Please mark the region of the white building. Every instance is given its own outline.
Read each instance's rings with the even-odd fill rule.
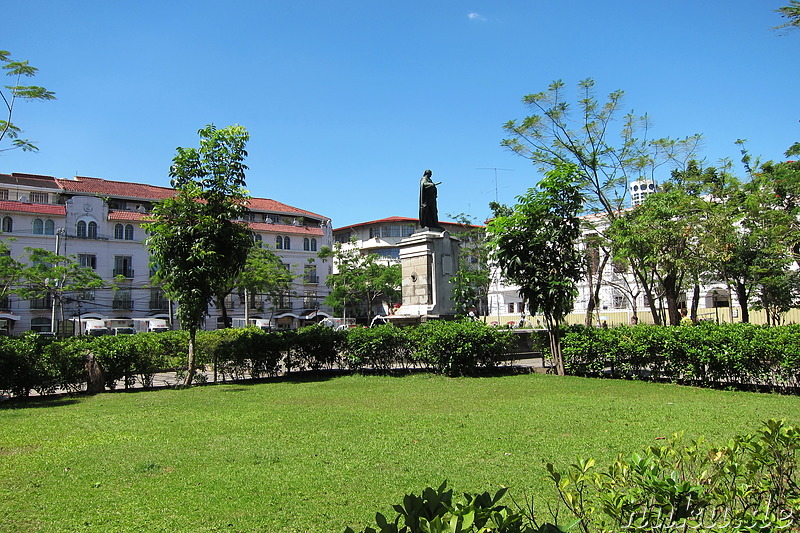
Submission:
[[[15,173],[0,175],[0,217],[2,236],[9,246],[13,257],[22,258],[25,247],[42,248],[75,258],[81,265],[92,269],[109,283],[120,276],[124,280],[118,290],[100,289],[69,295],[64,304],[65,323],[74,317],[97,318],[174,317],[171,304],[160,289],[150,284],[149,254],[144,242],[146,236],[141,224],[147,221],[153,204],[174,194],[173,189],[142,184],[83,177],[69,179]],[[277,306],[265,295],[255,295],[250,302],[250,317],[272,319],[281,328],[297,327],[329,315],[322,302],[327,293],[324,282],[327,274],[317,256],[318,249],[333,242],[329,218],[268,199],[254,198],[249,203],[248,222],[256,240],[274,247],[286,265],[296,276],[292,292],[280,297]],[[4,319],[8,330],[15,334],[30,330],[50,331],[52,304],[51,299],[22,300],[13,295],[0,302],[0,319]],[[245,302],[239,296],[231,295],[226,304],[229,316],[243,316]],[[211,305],[205,329],[218,328],[220,311]]]

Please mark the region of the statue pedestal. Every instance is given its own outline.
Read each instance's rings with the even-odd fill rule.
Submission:
[[[450,316],[454,314],[452,299],[452,286],[450,279],[457,273],[460,245],[460,239],[451,236],[448,231],[426,229],[400,241],[399,245],[400,249],[399,253],[402,269],[402,305],[394,315],[399,321],[416,317],[435,317]]]

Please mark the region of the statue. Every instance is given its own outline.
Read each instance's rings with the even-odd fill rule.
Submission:
[[[434,183],[431,178],[432,174],[432,170],[426,170],[423,175],[420,181],[419,223],[422,228],[439,228],[437,201],[437,185],[442,182]]]

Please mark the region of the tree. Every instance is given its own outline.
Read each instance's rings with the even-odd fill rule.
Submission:
[[[792,28],[800,27],[800,0],[790,0],[789,4],[781,7],[776,10],[781,16],[787,19],[787,22],[776,27],[773,29]]]
[[[468,215],[462,213],[457,215],[447,215],[452,219],[458,222],[462,227],[457,236],[461,241],[458,270],[451,280],[452,286],[452,298],[456,314],[460,316],[467,316],[472,309],[476,310],[478,316],[485,316],[488,311],[488,294],[491,281],[491,272],[488,264],[489,250],[485,228],[475,225],[474,219]]]
[[[338,271],[326,277],[326,285],[332,289],[325,301],[338,313],[340,312],[346,317],[348,308],[365,306],[367,321],[371,319],[373,306],[380,299],[390,303],[399,300],[402,274],[400,264],[384,264],[377,254],[362,255],[357,248],[343,248],[341,243],[336,243],[333,248],[324,246],[317,255],[324,260],[332,259]]]
[[[0,144],[6,136],[11,140],[11,148],[0,148],[0,152],[18,149],[25,151],[37,151],[38,149],[30,140],[20,138],[21,129],[12,123],[12,117],[16,101],[21,100],[33,101],[38,100],[42,101],[55,99],[55,94],[42,87],[31,85],[19,85],[22,77],[33,77],[38,70],[26,61],[15,61],[11,59],[8,51],[0,50],[0,62],[7,75],[14,79],[14,85],[4,85],[5,90],[0,90],[0,95],[6,110],[4,119],[0,119]]]
[[[10,246],[4,241],[0,241],[0,299],[4,299],[9,296],[13,289],[16,285],[22,274],[22,264],[11,256]]]
[[[281,296],[287,293],[291,288],[291,284],[294,278],[293,274],[283,265],[281,258],[272,249],[265,247],[253,246],[248,255],[246,263],[236,282],[236,287],[247,295],[263,294],[268,296],[274,307],[278,305]]]
[[[60,310],[62,324],[64,320],[63,311],[63,304],[68,293],[82,293],[96,289],[105,287],[105,281],[90,268],[80,266],[74,257],[65,257],[44,249],[25,247],[27,260],[19,272],[19,284],[12,290],[22,299],[44,299],[48,298],[52,300],[51,332],[56,333],[56,312]]]
[[[210,125],[200,130],[200,148],[178,148],[170,170],[171,184],[177,191],[174,197],[165,199],[154,206],[153,215],[154,221],[144,225],[149,234],[147,242],[151,252],[151,261],[156,270],[155,281],[162,284],[166,293],[178,302],[177,315],[183,328],[189,331],[188,367],[184,385],[191,385],[195,370],[195,335],[207,311],[212,298],[241,273],[253,243],[250,231],[245,223],[235,221],[246,213],[245,172],[247,168],[243,161],[247,154],[245,146],[249,136],[244,126],[235,125],[220,129]]]
[[[504,128],[509,137],[503,140],[501,145],[530,160],[542,171],[553,169],[566,162],[575,165],[576,179],[583,195],[586,210],[595,213],[602,213],[609,223],[618,217],[626,204],[629,182],[643,178],[652,179],[662,166],[682,167],[695,153],[700,141],[700,134],[677,140],[665,138],[652,140],[649,136],[650,121],[647,115],[638,116],[631,112],[620,117],[624,92],[620,90],[612,91],[602,104],[595,95],[594,80],[586,79],[578,83],[579,96],[575,110],[564,97],[565,84],[560,80],[553,82],[546,91],[525,96],[523,101],[534,113],[522,119],[507,122]],[[594,280],[594,290],[587,307],[587,323],[591,320],[602,283],[602,271],[587,272]],[[605,254],[600,263],[606,264],[610,247],[606,242],[597,248]],[[593,231],[602,239],[603,229],[599,227]]]
[[[581,257],[576,247],[581,231],[577,214],[581,206],[581,195],[576,181],[579,177],[577,166],[569,163],[560,163],[546,174],[537,186],[539,190],[529,189],[526,195],[519,197],[511,215],[498,217],[489,222],[488,231],[491,239],[492,255],[506,278],[519,286],[519,294],[528,305],[532,314],[543,314],[550,338],[551,349],[558,374],[563,376],[564,370],[559,327],[564,318],[572,309],[577,290],[576,283],[581,275]]]

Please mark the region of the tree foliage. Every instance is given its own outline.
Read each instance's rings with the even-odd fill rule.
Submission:
[[[774,28],[776,29],[789,28],[795,28],[800,27],[800,0],[790,0],[789,4],[781,7],[776,10],[783,18],[787,19],[786,22]]]
[[[61,318],[63,323],[63,304],[68,294],[72,294],[76,298],[80,298],[82,293],[96,289],[106,287],[106,282],[91,268],[81,267],[74,257],[65,257],[44,249],[26,247],[26,261],[21,265],[16,275],[19,282],[12,290],[15,294],[24,299],[53,298],[56,308],[61,310]],[[12,269],[17,267],[9,264]]]
[[[290,290],[294,276],[284,265],[281,258],[269,247],[253,246],[248,254],[245,266],[236,281],[236,287],[241,291],[246,291],[252,294],[261,294],[266,295],[275,307],[281,296]]]
[[[548,172],[538,185],[538,190],[531,189],[523,196],[518,197],[511,216],[497,217],[489,223],[488,230],[491,237],[492,255],[506,279],[518,285],[520,295],[529,307],[531,314],[543,314],[551,338],[551,348],[559,374],[563,374],[563,362],[560,355],[559,325],[567,314],[571,312],[576,294],[576,283],[581,275],[581,258],[576,246],[580,233],[580,223],[577,214],[581,206],[581,197],[576,180],[578,170],[574,164],[563,163]]]
[[[155,281],[163,285],[165,292],[178,303],[177,314],[183,328],[189,330],[189,365],[185,385],[191,384],[194,371],[194,343],[196,332],[206,314],[212,298],[231,283],[241,272],[253,243],[250,232],[245,223],[236,221],[246,212],[247,193],[244,188],[246,166],[243,162],[247,154],[245,146],[249,136],[244,126],[235,125],[220,129],[210,125],[200,130],[200,148],[178,148],[170,172],[176,195],[155,205],[153,211],[154,222],[144,225],[149,234],[147,244],[151,251],[151,260],[156,269]]]
[[[371,319],[373,306],[381,299],[390,303],[400,300],[401,275],[401,265],[384,263],[377,254],[362,254],[357,248],[343,247],[340,243],[336,243],[333,248],[323,247],[318,255],[322,260],[333,259],[337,271],[326,277],[326,284],[331,290],[325,301],[337,312],[347,316],[347,309],[356,312],[365,308],[367,319]]]
[[[8,51],[0,50],[0,62],[5,73],[14,80],[12,85],[5,85],[4,90],[0,88],[0,96],[5,107],[5,117],[0,120],[0,144],[6,136],[11,142],[11,146],[7,148],[0,147],[0,152],[18,149],[25,151],[38,151],[37,147],[28,139],[20,138],[22,130],[12,122],[12,118],[17,100],[32,101],[43,101],[56,99],[54,93],[42,87],[33,85],[21,85],[20,82],[23,77],[32,77],[36,75],[38,69],[30,65],[28,61],[16,61],[11,59]]]

